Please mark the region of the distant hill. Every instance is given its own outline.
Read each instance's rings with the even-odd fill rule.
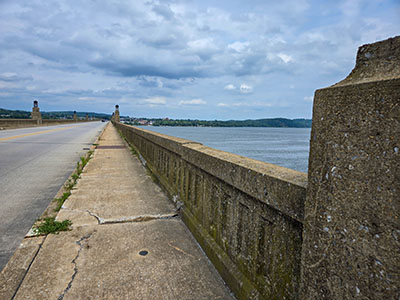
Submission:
[[[281,127],[304,128],[311,128],[312,120],[310,119],[297,119],[275,118],[270,119],[242,120],[215,121],[193,120],[161,120],[159,119],[152,122],[152,126],[193,126],[216,127]]]
[[[0,118],[26,119],[29,119],[31,112],[18,110],[9,110],[0,108]],[[73,111],[62,111],[48,112],[42,111],[41,114],[43,119],[73,119]],[[90,112],[77,112],[78,118],[85,118],[87,113],[91,117],[102,119],[108,119],[112,118],[110,114]]]
[[[63,118],[72,119],[73,117],[73,111],[55,111],[53,112],[41,112],[43,120],[44,119],[58,119]],[[77,117],[80,118],[85,118],[87,113],[89,117],[92,117],[100,119],[107,119],[107,120],[111,119],[111,114],[100,113],[88,112],[77,112]]]
[[[244,120],[233,120],[223,121],[215,120],[213,121],[184,119],[154,119],[148,118],[138,119],[121,116],[121,119],[131,120],[125,123],[134,125],[151,124],[154,126],[182,126],[205,127],[281,127],[304,128],[311,128],[312,119],[297,119],[275,118],[250,120],[252,119]],[[30,118],[30,112],[18,110],[9,110],[0,108],[0,118],[7,118],[26,119]],[[73,119],[73,111],[63,111],[45,112],[41,112],[43,119]],[[85,118],[87,113],[91,117],[102,119],[111,119],[111,114],[88,112],[77,112],[78,118]],[[145,120],[144,124],[141,120]]]
[[[262,119],[250,120],[252,119],[244,120],[231,120],[225,121],[215,120],[211,121],[203,120],[179,119],[169,119],[147,118],[129,118],[124,120],[120,119],[125,123],[131,125],[139,125],[162,126],[170,126],[213,127],[280,127],[303,128],[311,128],[312,123],[312,119],[296,119],[276,118]]]
[[[21,119],[25,119],[30,118],[30,112],[18,110],[9,110],[0,108],[0,118],[8,118]]]

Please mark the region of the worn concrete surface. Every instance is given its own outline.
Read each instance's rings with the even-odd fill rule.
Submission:
[[[58,219],[70,218],[73,223],[72,231],[48,236],[31,266],[14,299],[233,299],[229,291],[178,216],[173,206],[159,188],[146,174],[145,170],[124,144],[113,126],[109,125],[99,142],[100,146],[89,163],[71,196],[66,202],[59,214]],[[113,146],[112,149],[100,149],[104,146]],[[140,255],[140,251],[147,251],[147,255]]]
[[[45,238],[46,237],[41,236],[39,237],[29,238],[23,240],[18,249],[18,254],[13,256],[4,268],[0,274],[0,299],[12,299],[19,286],[31,264],[38,252]]]

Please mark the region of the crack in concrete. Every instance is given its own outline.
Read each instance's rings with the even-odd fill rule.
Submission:
[[[105,219],[94,213],[89,210],[80,210],[68,208],[62,208],[71,211],[79,212],[84,213],[88,213],[88,214],[96,219],[99,225],[115,224],[122,223],[129,223],[144,222],[154,220],[163,220],[178,217],[179,214],[177,212],[175,213],[165,214],[147,215],[131,216],[112,219]]]
[[[72,286],[72,284],[75,278],[78,273],[77,261],[84,246],[83,246],[82,242],[89,239],[92,235],[92,233],[91,233],[82,237],[80,240],[76,241],[76,244],[80,247],[76,256],[72,261],[72,262],[74,265],[74,272],[72,276],[70,281],[67,286],[63,292],[57,299],[58,300],[62,300],[71,288]]]
[[[105,220],[99,216],[95,214],[88,210],[85,211],[91,216],[95,218],[96,218],[97,221],[99,225],[103,224]]]
[[[125,223],[144,222],[154,220],[161,220],[170,219],[174,218],[178,216],[178,213],[172,213],[170,214],[147,215],[142,215],[131,217],[125,217],[118,219],[110,219],[106,220],[105,219],[103,223],[100,224],[108,224]]]
[[[99,225],[113,224],[124,223],[147,222],[145,221],[158,220],[169,219],[174,218],[178,216],[178,213],[165,214],[151,215],[142,215],[130,217],[124,217],[116,219],[104,219],[88,210],[86,212],[97,219]]]

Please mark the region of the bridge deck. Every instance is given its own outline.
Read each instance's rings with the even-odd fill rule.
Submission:
[[[114,127],[109,124],[99,142],[99,146],[92,159],[86,167],[72,194],[65,203],[57,218],[61,220],[70,219],[74,225],[71,231],[47,236],[23,281],[14,299],[230,299],[234,298],[180,219],[173,206],[162,191],[152,180],[136,157],[132,155]]]

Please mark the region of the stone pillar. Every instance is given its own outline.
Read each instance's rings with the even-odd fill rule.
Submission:
[[[87,122],[89,120],[89,116],[90,115],[86,114],[86,118],[85,118]]]
[[[119,105],[115,105],[114,120],[116,122],[120,122],[120,116],[119,109]]]
[[[77,113],[75,110],[73,113],[73,119],[76,123],[78,121],[77,117]]]
[[[36,100],[34,100],[33,105],[31,116],[31,117],[33,120],[37,120],[37,124],[39,125],[42,124],[42,119],[40,110],[38,106],[38,101]]]
[[[307,196],[305,204],[305,219],[303,237],[301,283],[301,292],[300,299],[314,300],[321,299],[399,299],[400,294],[400,42],[400,36],[376,43],[364,45],[359,48],[355,67],[347,78],[333,86],[316,91],[314,99],[312,132],[311,133]]]

